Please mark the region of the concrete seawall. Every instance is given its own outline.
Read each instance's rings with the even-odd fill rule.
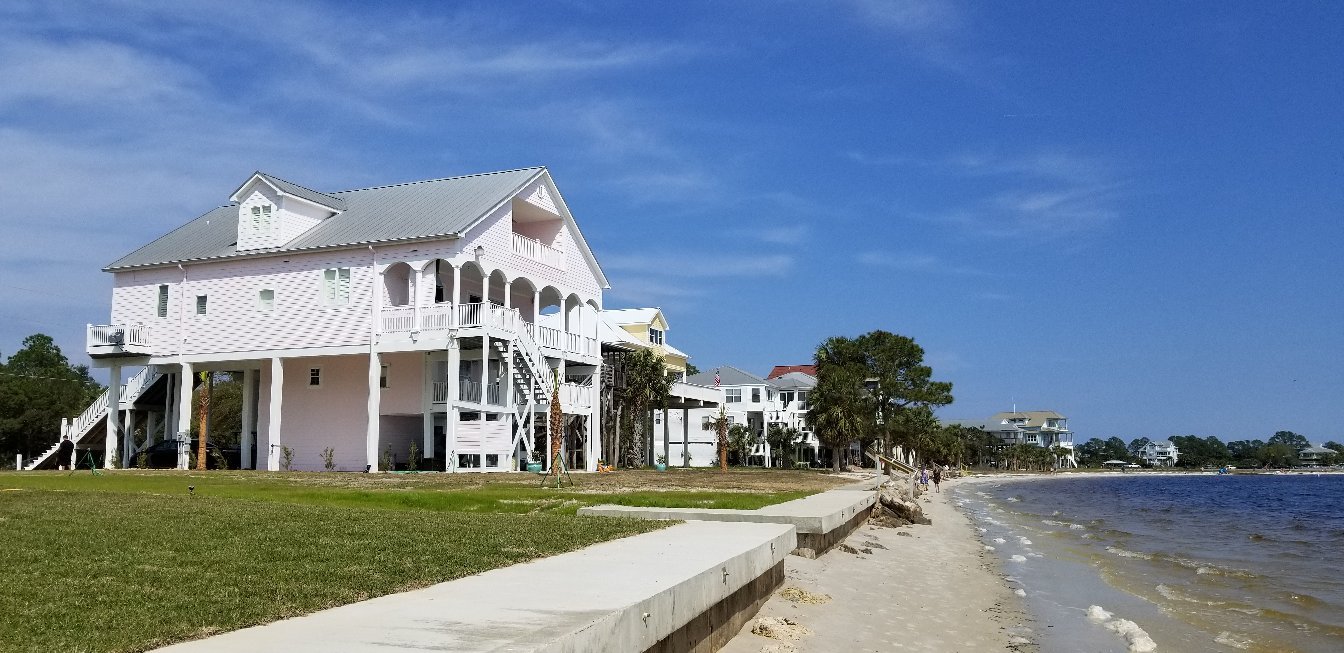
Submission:
[[[797,529],[798,543],[793,553],[806,557],[816,557],[835,545],[862,523],[877,500],[874,490],[859,488],[875,487],[879,479],[824,492],[799,499],[754,510],[675,508],[654,508],[608,505],[585,507],[577,511],[582,515],[587,515],[667,520],[791,524]]]
[[[581,550],[492,571],[414,591],[382,597],[305,616],[158,649],[174,653],[273,652],[277,653],[374,652],[429,650],[552,653],[610,652],[709,653],[729,641],[783,581],[783,558],[797,546],[795,528],[787,524],[698,522],[675,525],[663,530],[599,544]]]

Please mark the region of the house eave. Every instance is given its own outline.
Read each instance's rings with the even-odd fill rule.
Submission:
[[[449,233],[435,235],[377,240],[343,244],[314,246],[309,247],[256,250],[216,256],[174,260],[151,263],[102,268],[102,272],[115,272],[176,266],[184,264],[195,264],[213,262],[266,258],[324,251],[333,251],[361,249],[371,246],[405,244],[446,240],[456,240],[462,237],[462,233]]]

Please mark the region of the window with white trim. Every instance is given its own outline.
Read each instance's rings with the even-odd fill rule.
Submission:
[[[660,345],[664,344],[664,334],[662,330],[651,328],[649,328],[649,340],[652,344],[656,344]]]
[[[321,368],[310,368],[309,372],[308,385],[310,387],[321,387],[322,376],[321,375]]]
[[[271,230],[272,207],[270,204],[251,206],[251,224],[254,231],[261,233],[269,233]]]
[[[761,392],[760,388],[752,388],[751,393],[751,401],[754,403],[760,403],[761,399]]]
[[[728,389],[725,389],[725,403],[738,403],[742,402],[742,392],[740,388],[732,388]]]
[[[348,305],[350,301],[350,292],[351,272],[350,268],[332,268],[323,271],[323,286],[322,290],[325,303],[329,305]]]
[[[196,298],[196,313],[199,315],[207,315],[207,295],[198,295]]]
[[[158,288],[157,306],[156,311],[158,317],[163,318],[167,317],[168,305],[168,296],[169,286],[166,284],[160,284]]]
[[[274,309],[274,302],[275,298],[273,289],[260,289],[258,295],[258,301],[257,306],[259,311],[264,312],[272,312]]]

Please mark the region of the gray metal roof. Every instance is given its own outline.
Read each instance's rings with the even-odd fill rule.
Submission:
[[[817,379],[810,375],[800,372],[790,372],[767,381],[776,388],[791,390],[807,390],[816,387],[817,383]]]
[[[699,385],[713,386],[715,372],[720,373],[720,386],[759,385],[770,385],[765,379],[731,366],[723,366],[715,368],[710,368],[706,371],[687,377],[686,382]]]
[[[237,204],[216,208],[108,265],[106,270],[282,252],[460,235],[511,196],[545,172],[544,166],[338,192],[327,196],[345,203],[344,211],[319,223],[280,248],[237,251]],[[296,189],[324,195],[289,183],[286,193]],[[281,181],[269,176],[267,181]]]
[[[261,177],[278,188],[283,193],[299,197],[338,210],[345,210],[346,204],[343,199],[304,187],[259,171],[254,174]]]

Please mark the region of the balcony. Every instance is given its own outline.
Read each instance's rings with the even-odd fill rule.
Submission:
[[[513,233],[513,251],[519,256],[536,261],[553,268],[560,270],[565,270],[565,256],[563,251],[534,239],[522,235],[517,233]]]
[[[588,410],[592,408],[593,386],[566,382],[561,385],[560,393],[562,408],[570,412],[578,412],[574,409]]]
[[[600,354],[599,345],[596,339],[562,331],[553,328],[528,324],[529,330],[533,332],[534,338],[539,346],[564,352],[596,357]]]
[[[91,325],[87,325],[86,348],[88,355],[95,358],[132,357],[151,355],[152,351],[151,335],[149,326],[141,324]]]

